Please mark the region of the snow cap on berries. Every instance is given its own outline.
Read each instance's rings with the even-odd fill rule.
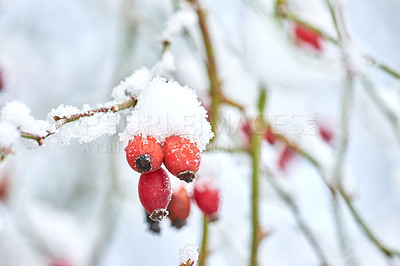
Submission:
[[[131,114],[127,119],[128,124],[125,131],[119,135],[125,146],[126,146],[129,140],[137,135],[152,136],[162,143],[168,136],[177,135],[185,137],[194,142],[198,147],[200,151],[204,150],[207,144],[213,136],[209,122],[207,120],[207,112],[198,100],[195,92],[187,86],[183,87],[178,83],[174,81],[169,81],[159,77],[155,77],[140,94],[137,98],[138,102]]]
[[[118,86],[114,87],[111,95],[114,100],[118,103],[123,102],[132,97],[137,98],[143,89],[144,90],[151,79],[152,75],[149,69],[145,67],[142,67],[129,76],[124,79],[126,80],[121,81]]]

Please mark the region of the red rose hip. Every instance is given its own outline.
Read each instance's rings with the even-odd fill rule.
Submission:
[[[295,24],[294,28],[294,32],[296,40],[297,43],[302,44],[306,44],[312,47],[317,51],[322,51],[322,49],[321,36],[316,32],[304,26],[299,24]]]
[[[173,135],[165,139],[164,146],[164,155],[165,153],[164,163],[166,167],[170,173],[187,182],[192,182],[195,178],[200,165],[200,152],[196,144],[192,142],[188,139],[177,135]]]
[[[269,143],[272,145],[275,144],[276,140],[276,136],[274,132],[270,129],[269,130],[268,128],[264,134],[264,139]]]
[[[129,164],[134,170],[140,173],[152,172],[160,168],[164,158],[163,151],[161,145],[156,140],[156,139],[150,136],[145,136],[139,135],[130,140],[125,150],[126,152],[126,157]]]
[[[190,205],[190,199],[186,190],[183,186],[181,186],[175,191],[173,191],[171,200],[168,206],[168,209],[169,213],[168,217],[171,221],[172,226],[173,226],[179,229],[185,225],[188,217],[190,213],[191,206]]]
[[[194,188],[194,198],[198,206],[205,216],[207,216],[211,221],[218,220],[218,213],[220,201],[220,192],[218,188],[213,185],[209,182],[203,182],[200,184],[196,184]]]
[[[168,215],[167,207],[171,199],[171,194],[172,194],[170,181],[166,171],[161,168],[151,173],[142,173],[139,180],[138,187],[138,193],[140,201],[142,205],[152,220],[160,222]]]
[[[295,153],[290,147],[286,146],[285,147],[281,152],[279,155],[278,161],[277,163],[280,170],[285,171],[286,171],[288,167],[295,157]]]

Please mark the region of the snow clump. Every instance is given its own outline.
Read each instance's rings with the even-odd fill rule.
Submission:
[[[214,134],[211,130],[211,126],[207,119],[207,112],[198,100],[195,92],[187,86],[184,87],[174,81],[169,81],[159,77],[155,77],[142,92],[137,98],[138,102],[131,114],[127,119],[127,126],[125,131],[120,134],[120,139],[126,147],[128,141],[137,135],[151,136],[157,139],[161,144],[168,136],[177,135],[185,137],[196,143],[200,151],[204,150]]]
[[[192,265],[197,262],[199,254],[196,246],[192,244],[186,244],[183,249],[180,249],[179,252],[179,265],[185,265],[189,263],[193,263]]]

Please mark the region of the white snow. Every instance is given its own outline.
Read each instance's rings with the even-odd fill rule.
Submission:
[[[128,123],[125,131],[120,134],[120,140],[123,141],[125,146],[133,136],[141,134],[145,136],[152,136],[162,143],[166,137],[173,135],[178,135],[186,137],[195,142],[201,151],[204,150],[213,135],[210,124],[207,120],[207,116],[206,111],[198,100],[195,92],[188,87],[184,87],[174,81],[168,81],[160,77],[156,77],[148,84],[148,88],[141,93],[138,98],[138,102],[135,108],[127,119]]]
[[[54,117],[65,118],[79,113],[80,111],[78,108],[70,105],[66,105],[62,104],[57,107],[52,109],[49,113],[48,115],[48,119],[53,120],[54,120]]]
[[[201,190],[206,188],[209,189],[219,189],[219,181],[222,171],[221,166],[223,159],[226,154],[217,152],[207,152],[202,154],[202,158],[200,167],[198,172],[198,176],[195,183],[196,189]]]
[[[152,72],[154,76],[159,76],[167,78],[170,78],[172,74],[176,71],[175,58],[172,52],[169,49],[164,52],[160,61],[154,65],[151,71]]]
[[[3,148],[9,148],[17,141],[20,136],[20,133],[15,126],[10,123],[6,121],[0,121],[0,149]]]
[[[126,78],[122,81],[121,81],[119,85],[114,88],[111,95],[114,100],[119,103],[125,101],[131,97],[137,98],[141,91],[146,87],[152,76],[149,69],[145,67],[142,67]]]
[[[173,39],[175,38],[175,36],[179,34],[183,28],[188,27],[195,24],[197,19],[196,15],[192,9],[183,9],[178,11],[173,15],[172,15],[168,21],[164,30],[161,34],[160,38],[163,43],[172,43]]]
[[[18,129],[24,132],[28,132],[36,135],[43,136],[47,134],[47,131],[51,130],[51,126],[49,122],[42,120],[35,120],[33,116],[30,114],[30,110],[24,103],[17,101],[11,101],[6,104],[1,111],[0,117],[1,121],[5,121],[10,123],[14,125]]]
[[[53,135],[48,138],[48,142],[53,143],[58,142],[62,144],[69,144],[72,139],[77,139],[81,143],[87,143],[92,141],[101,136],[106,135],[112,135],[116,133],[116,128],[119,123],[120,119],[120,114],[116,113],[109,112],[107,113],[96,113],[92,116],[80,118],[79,120],[65,124],[57,130],[57,133]]]
[[[196,246],[192,244],[186,244],[183,249],[180,249],[179,252],[179,264],[186,264],[189,260],[194,262],[195,263],[196,263],[198,259],[199,253]]]

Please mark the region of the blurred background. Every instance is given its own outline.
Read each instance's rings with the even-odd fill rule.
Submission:
[[[246,108],[246,117],[256,117],[259,86],[267,87],[267,103],[264,115],[275,129],[313,155],[329,178],[334,178],[334,166],[340,152],[340,140],[344,130],[341,121],[344,91],[350,75],[353,82],[348,134],[349,141],[342,169],[343,186],[357,211],[380,242],[400,251],[400,154],[398,118],[400,114],[400,85],[399,78],[366,59],[372,57],[400,72],[399,1],[345,0],[342,7],[349,39],[343,46],[327,39],[338,38],[328,5],[324,0],[294,0],[284,3],[293,17],[278,12],[273,0],[201,1],[201,6],[209,13],[207,18],[224,94]],[[122,144],[117,135],[82,144],[73,140],[69,146],[46,145],[37,149],[19,149],[2,164],[0,170],[0,266],[178,265],[179,250],[188,243],[200,246],[202,213],[193,206],[186,226],[178,231],[166,219],[161,225],[161,235],[155,235],[148,231],[143,210],[137,196],[138,175],[127,165]],[[44,119],[51,109],[63,103],[80,107],[109,101],[112,88],[141,66],[151,67],[161,59],[163,48],[160,37],[170,17],[178,10],[191,10],[190,5],[184,1],[138,0],[2,0],[0,7],[0,106],[11,100],[20,100],[30,108],[35,119]],[[400,260],[385,255],[360,228],[343,199],[339,201],[339,214],[334,216],[330,191],[321,180],[319,171],[303,156],[293,151],[285,152],[286,142],[271,143],[262,141],[261,164],[271,171],[269,178],[294,199],[304,223],[312,230],[330,265],[400,265]],[[248,265],[251,237],[250,192],[251,161],[247,153],[203,152],[204,161],[218,162],[208,168],[205,162],[201,167],[207,176],[210,172],[217,178],[221,193],[220,219],[210,225],[208,265]],[[295,217],[293,210],[267,178],[260,177],[260,225],[268,234],[259,245],[259,265],[321,265],[321,261]],[[206,107],[210,100],[207,93],[209,84],[201,35],[196,21],[175,37],[171,47],[176,66],[173,79],[196,90]],[[243,128],[244,116],[234,107],[222,105],[221,112],[224,123],[213,146],[231,148],[246,146],[246,132]],[[299,19],[324,32],[319,35],[300,26]],[[345,238],[342,244],[337,229],[339,224]],[[348,60],[354,73],[348,74]],[[367,79],[373,93],[364,86]],[[119,130],[124,130],[123,118]],[[191,192],[193,184],[186,187]]]

